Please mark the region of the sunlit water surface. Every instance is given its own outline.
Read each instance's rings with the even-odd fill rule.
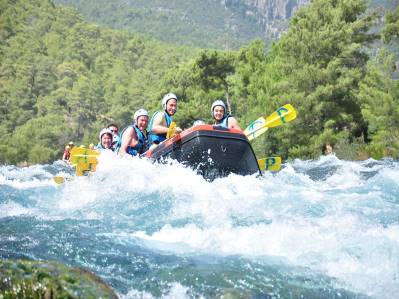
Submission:
[[[37,260],[56,260],[72,266],[82,266],[97,274],[112,286],[121,298],[363,298],[398,298],[399,290],[399,162],[392,160],[354,162],[342,161],[333,156],[323,157],[315,161],[295,161],[285,164],[280,172],[262,177],[233,175],[210,182],[179,164],[158,165],[139,158],[123,159],[102,155],[97,172],[89,177],[80,177],[57,186],[51,178],[55,175],[71,176],[72,171],[61,162],[24,168],[12,166],[0,166],[0,258],[27,258]]]

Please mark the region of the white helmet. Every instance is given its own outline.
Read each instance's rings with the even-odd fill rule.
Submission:
[[[146,116],[148,118],[149,116],[148,111],[144,109],[141,109],[137,110],[134,114],[134,124],[137,124],[137,121],[138,117],[142,116]]]
[[[104,134],[109,134],[111,137],[112,140],[114,135],[111,130],[107,128],[103,128],[105,129],[102,129],[99,135],[99,139],[101,143],[101,139]]]
[[[227,113],[226,109],[227,110],[225,103],[221,100],[218,100],[214,101],[211,107],[211,113],[213,118],[213,112],[215,107],[218,106],[222,106],[224,109],[224,115],[225,117]]]
[[[200,119],[195,121],[194,120],[193,126],[201,125],[206,124],[204,120]]]
[[[177,97],[176,95],[172,93],[169,93],[165,95],[164,96],[162,100],[162,106],[164,110],[166,110],[166,106],[168,101],[171,99],[175,99],[177,102]]]

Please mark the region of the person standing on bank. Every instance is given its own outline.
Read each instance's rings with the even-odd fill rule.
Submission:
[[[148,118],[149,120],[148,112],[144,109],[138,109],[134,114],[134,124],[130,126],[123,130],[121,140],[121,145],[119,150],[119,154],[123,155],[124,154],[129,154],[133,156],[139,155],[144,153],[148,148],[147,131],[146,131],[148,124]]]
[[[168,93],[163,97],[162,102],[163,111],[156,111],[152,117],[149,126],[148,125],[149,131],[149,144],[158,144],[165,140],[169,127],[173,120],[172,117],[177,111],[177,96],[172,93]],[[178,127],[175,128],[175,133],[178,134],[182,132],[182,129]]]
[[[211,109],[212,116],[214,120],[214,125],[223,127],[229,129],[237,129],[241,131],[243,131],[242,130],[239,125],[237,120],[232,116],[230,116],[227,112],[227,108],[225,104],[222,100],[217,100],[213,102]]]

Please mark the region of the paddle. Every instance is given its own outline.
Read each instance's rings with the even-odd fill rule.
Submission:
[[[256,160],[258,161],[258,164],[261,171],[276,171],[280,170],[281,166],[281,157],[275,156],[277,157],[269,157]]]
[[[74,178],[59,176],[54,176],[53,179],[56,184],[61,184],[65,182],[66,181],[70,181]]]
[[[81,176],[85,175],[88,171],[95,171],[98,163],[97,157],[98,157],[100,153],[98,151],[90,149],[84,148],[80,148],[74,147],[71,151],[70,163],[76,166],[76,174],[77,176]]]
[[[279,126],[283,124],[291,121],[295,119],[297,115],[295,109],[290,104],[286,104],[278,109],[265,119],[264,117],[260,117],[255,121],[250,124],[244,131],[244,133],[247,137],[249,141],[250,141],[259,136],[268,130],[268,128]]]
[[[64,183],[65,182],[65,178],[61,176],[54,176],[53,179],[55,183],[60,184]]]
[[[170,126],[169,127],[166,135],[166,139],[168,139],[172,137],[173,137],[173,136],[175,132],[176,127],[176,123],[175,122],[171,122]]]

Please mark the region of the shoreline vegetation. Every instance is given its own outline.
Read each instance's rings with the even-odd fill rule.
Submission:
[[[284,159],[314,159],[325,153],[328,144],[338,157],[347,160],[363,160],[368,158],[399,157],[399,83],[393,76],[397,62],[388,47],[399,40],[399,6],[385,15],[383,27],[375,27],[381,16],[381,12],[368,10],[366,1],[318,0],[298,10],[291,20],[287,31],[274,44],[266,45],[259,39],[236,51],[226,51],[195,48],[164,43],[138,34],[104,28],[88,23],[73,9],[58,5],[49,0],[0,0],[0,132],[4,140],[0,147],[0,164],[27,165],[52,162],[61,158],[65,144],[72,139],[75,143],[88,144],[96,141],[99,130],[112,120],[122,128],[132,123],[132,112],[143,106],[152,113],[160,108],[161,95],[172,90],[179,98],[179,108],[175,120],[180,127],[187,128],[198,118],[211,123],[209,108],[213,100],[220,98],[227,100],[234,115],[243,128],[259,116],[270,114],[275,108],[291,102],[298,112],[297,120],[277,130],[270,131],[252,143],[257,156],[279,155]],[[381,42],[382,47],[372,56],[368,50],[374,42]]]

